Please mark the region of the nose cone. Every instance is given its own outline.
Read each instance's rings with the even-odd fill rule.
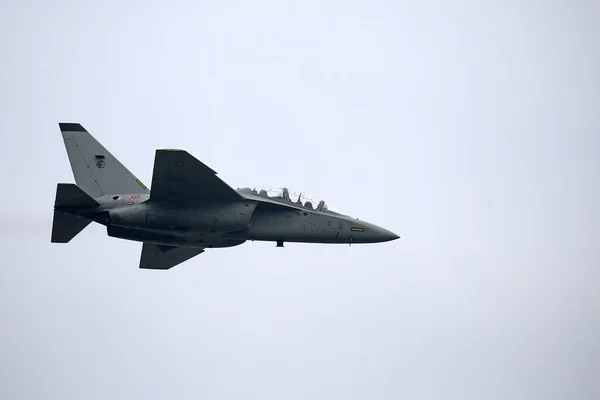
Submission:
[[[380,227],[376,227],[378,228],[374,231],[374,241],[377,242],[385,242],[395,240],[401,237],[398,236],[398,235],[390,231]]]
[[[363,222],[362,225],[364,227],[364,231],[355,231],[351,238],[354,243],[374,243],[387,242],[401,238],[396,234],[388,230],[373,224]]]

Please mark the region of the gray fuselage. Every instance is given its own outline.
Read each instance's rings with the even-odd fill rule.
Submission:
[[[248,240],[284,242],[334,243],[371,243],[388,241],[398,238],[394,233],[372,224],[326,210],[322,211],[254,198],[244,198],[240,201],[230,202],[189,202],[185,204],[157,202],[150,199],[148,195],[122,195],[96,198],[100,205],[93,210],[79,210],[75,213],[87,216],[100,223],[107,226],[108,235],[118,238],[157,244],[208,248],[215,247],[229,247],[241,244]]]

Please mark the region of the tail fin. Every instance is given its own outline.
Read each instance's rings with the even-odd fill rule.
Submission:
[[[83,216],[68,213],[73,211],[88,208],[93,208],[99,205],[95,200],[74,184],[58,183],[57,188],[52,231],[51,242],[56,243],[67,243],[93,221]]]
[[[150,193],[145,185],[138,179],[105,148],[88,132],[79,123],[59,123],[60,128],[65,144],[72,169],[77,185],[93,198],[111,194]]]

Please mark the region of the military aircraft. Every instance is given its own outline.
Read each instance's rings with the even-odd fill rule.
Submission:
[[[284,242],[327,243],[371,243],[391,241],[400,237],[385,229],[338,212],[323,201],[316,202],[302,193],[292,192],[286,188],[276,191],[253,187],[235,190],[219,178],[214,171],[184,150],[170,149],[156,149],[151,188],[150,190],[78,123],[59,123],[60,128],[76,183],[58,183],[56,192],[51,240],[55,243],[67,243],[93,221],[105,225],[109,236],[143,243],[139,268],[166,270],[204,252],[206,248],[225,248],[239,245],[249,240],[276,242],[276,247],[283,247]]]

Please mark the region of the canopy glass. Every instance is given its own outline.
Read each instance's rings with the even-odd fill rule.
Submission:
[[[321,198],[304,192],[288,188],[276,188],[261,186],[252,186],[252,187],[241,189],[240,192],[247,193],[274,200],[293,204],[305,208],[323,212],[329,212],[343,215],[347,215]]]

